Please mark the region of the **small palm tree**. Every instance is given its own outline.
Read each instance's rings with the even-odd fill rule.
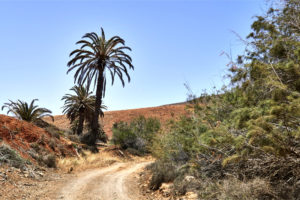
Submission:
[[[91,91],[90,93],[88,87],[85,87],[81,85],[77,86],[73,86],[70,90],[74,92],[76,94],[67,94],[61,98],[65,101],[63,108],[63,113],[66,114],[67,118],[69,119],[71,124],[76,120],[78,120],[78,126],[76,127],[76,131],[78,135],[81,135],[83,130],[84,122],[87,121],[90,123],[92,118],[91,117],[94,111],[95,99],[96,99],[94,95],[93,96]],[[106,108],[103,105],[100,109],[99,114],[103,116],[104,114],[101,108]]]
[[[9,103],[5,103],[2,107],[2,111],[5,107],[8,111],[7,110],[7,114],[11,113],[15,115],[14,116],[21,120],[27,121],[29,122],[33,122],[43,117],[47,116],[51,117],[52,121],[54,121],[54,117],[50,114],[53,113],[49,110],[45,108],[41,108],[37,106],[39,105],[34,105],[35,101],[38,101],[38,99],[33,99],[30,104],[30,105],[26,102],[25,101],[17,100],[16,102],[9,100]]]
[[[107,40],[104,33],[104,31],[101,27],[101,36],[99,36],[94,32],[85,34],[82,39],[75,44],[81,44],[81,48],[77,49],[70,53],[70,57],[74,56],[68,63],[69,68],[67,72],[68,73],[74,69],[76,69],[74,76],[75,81],[80,85],[86,82],[89,86],[93,82],[94,86],[96,86],[96,99],[94,107],[94,112],[91,126],[92,130],[92,133],[90,137],[90,143],[94,144],[99,134],[99,121],[98,123],[100,107],[102,103],[102,99],[105,95],[106,81],[106,72],[110,73],[112,82],[113,85],[114,81],[115,75],[117,75],[121,81],[123,87],[125,86],[124,77],[124,73],[127,78],[129,83],[130,79],[127,67],[130,69],[134,69],[131,57],[124,52],[126,50],[132,51],[129,47],[125,46],[125,41],[121,38],[119,36],[115,36]]]

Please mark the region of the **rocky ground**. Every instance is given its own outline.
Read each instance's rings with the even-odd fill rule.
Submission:
[[[183,196],[178,197],[174,197],[174,195],[172,195],[172,189],[173,183],[163,183],[159,189],[155,191],[149,189],[149,183],[151,178],[151,174],[149,170],[145,169],[137,173],[135,177],[135,181],[139,183],[140,190],[145,197],[150,200],[197,200],[197,194],[193,192],[188,192]]]
[[[49,169],[46,170],[41,168],[35,169],[30,169],[22,171],[22,170],[11,167],[5,166],[0,166],[0,199],[11,200],[25,200],[30,199],[34,200],[43,199],[53,199],[52,192],[56,191],[56,190],[66,177],[64,174],[57,173],[56,171]]]

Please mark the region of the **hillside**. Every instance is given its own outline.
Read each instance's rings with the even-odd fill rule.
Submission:
[[[155,107],[144,108],[124,110],[114,111],[108,111],[103,113],[105,113],[105,117],[101,120],[101,122],[104,126],[104,130],[110,139],[112,135],[112,129],[111,131],[112,125],[116,122],[123,121],[128,122],[137,117],[141,115],[142,115],[146,117],[154,117],[160,119],[160,120],[163,124],[167,122],[168,120],[172,119],[176,119],[182,115],[186,114],[188,112],[185,110],[186,104],[173,104],[171,105],[167,105]],[[54,123],[49,119],[51,118],[45,118],[45,119],[48,123],[52,123],[59,128],[65,130],[69,128],[70,126],[69,120],[67,119],[65,115],[56,115],[58,116],[54,116],[55,120]]]
[[[65,139],[56,135],[52,135],[49,131],[36,126],[34,124],[19,120],[15,118],[4,115],[0,115],[0,141],[2,141],[2,144],[7,145],[18,152],[23,158],[28,160],[32,162],[40,162],[49,155],[63,156],[70,155],[70,156],[75,155],[75,151],[72,145]]]

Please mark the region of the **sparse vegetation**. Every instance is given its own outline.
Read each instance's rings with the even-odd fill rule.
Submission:
[[[76,143],[80,143],[80,137],[77,135],[69,134],[68,133],[67,138]]]
[[[56,138],[59,139],[60,139],[60,135],[61,137],[64,133],[64,131],[60,130],[60,129],[53,125],[48,123],[42,119],[38,119],[34,121],[34,124],[39,127],[44,129],[46,131],[51,134],[51,136]]]
[[[25,165],[26,164],[30,163],[29,162],[23,159],[16,151],[6,144],[5,143],[1,143],[3,144],[0,144],[0,164],[3,163],[5,163],[17,168],[23,168]]]
[[[46,127],[45,130],[50,133],[52,137],[54,137],[58,139],[60,139],[61,133],[61,131],[55,127],[49,126],[51,127]]]
[[[39,152],[41,148],[39,144],[36,142],[32,143],[30,145],[33,150],[37,152]]]
[[[32,148],[33,149],[29,151],[29,155],[35,160],[37,161],[39,165],[44,166],[46,166],[50,168],[56,168],[56,156],[54,153],[50,152],[44,148],[41,144],[37,143],[31,143],[30,145]],[[57,145],[54,139],[49,141],[49,147],[54,151],[57,146]],[[64,152],[64,149],[63,150]]]
[[[57,145],[56,142],[54,138],[51,138],[49,142],[49,146],[52,150],[56,150],[55,149]]]
[[[57,167],[56,160],[56,156],[53,154],[47,154],[42,157],[42,161],[47,167],[51,168],[55,168]]]

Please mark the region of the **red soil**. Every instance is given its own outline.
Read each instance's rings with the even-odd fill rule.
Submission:
[[[138,109],[134,109],[115,111],[110,111],[104,112],[105,116],[104,118],[100,120],[104,127],[104,130],[110,139],[112,135],[112,131],[111,129],[114,123],[117,122],[122,121],[129,122],[133,119],[141,115],[145,116],[146,117],[153,117],[158,118],[161,122],[163,124],[172,119],[178,119],[181,115],[185,115],[187,112],[185,109],[186,105],[184,104],[178,104],[174,105],[168,105],[156,107],[142,108]],[[65,130],[69,128],[70,127],[70,123],[68,119],[67,119],[65,115],[56,115],[58,116],[54,116],[55,120],[53,124],[59,128]],[[49,118],[45,118],[45,119],[48,123],[52,123],[52,122]]]
[[[68,141],[61,137],[58,139],[54,137],[49,133],[43,129],[25,121],[22,121],[15,118],[4,115],[0,115],[0,137],[3,141],[3,142],[7,144],[19,152],[21,156],[32,161],[33,161],[31,157],[27,152],[32,148],[29,144],[36,143],[44,148],[47,152],[56,154],[57,156],[61,155],[61,148],[64,148],[64,155],[74,155],[75,151],[71,144]],[[50,148],[49,143],[50,139],[55,142],[56,146],[60,146],[60,149],[56,148],[54,149]]]

